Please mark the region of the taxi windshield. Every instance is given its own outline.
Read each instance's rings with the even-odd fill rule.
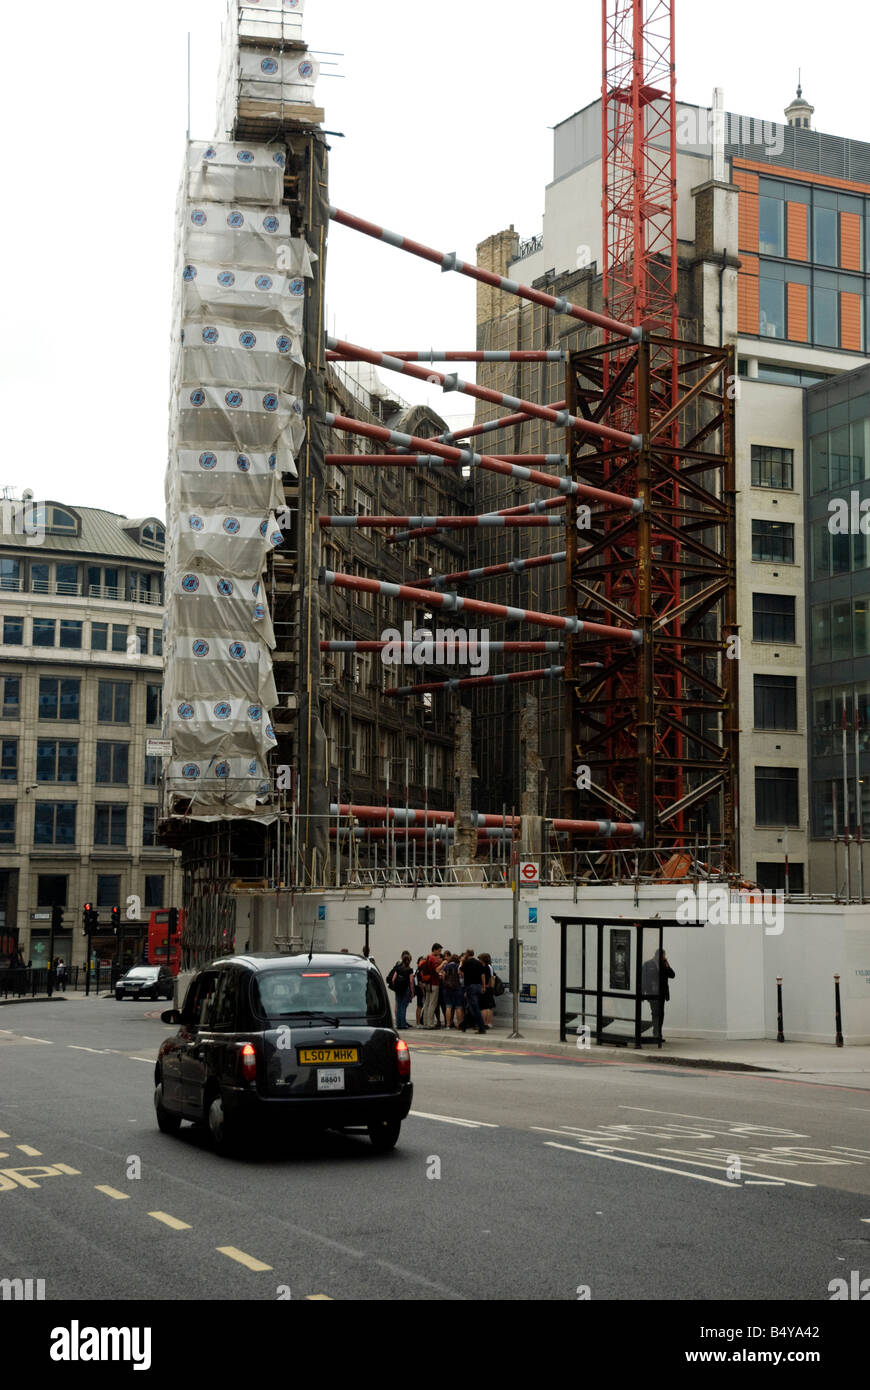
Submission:
[[[356,968],[319,968],[313,967],[265,971],[253,979],[254,1002],[257,1012],[269,1018],[326,1014],[335,1017],[362,1017],[383,1012],[384,1004],[376,977],[371,970]]]

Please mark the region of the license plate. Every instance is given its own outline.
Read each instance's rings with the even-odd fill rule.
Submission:
[[[299,1064],[313,1066],[355,1064],[359,1059],[359,1049],[355,1046],[347,1047],[299,1048]]]
[[[344,1089],[344,1073],[342,1069],[318,1069],[317,1076],[317,1087],[318,1091],[339,1091]]]

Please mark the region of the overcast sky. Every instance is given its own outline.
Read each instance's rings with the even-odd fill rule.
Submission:
[[[3,163],[7,190],[2,218],[5,329],[2,336],[5,438],[0,486],[131,515],[163,514],[174,209],[187,125],[187,32],[192,33],[192,137],[212,138],[223,0],[154,0],[148,5],[73,5],[64,0],[42,0],[37,4],[4,4]],[[597,97],[600,87],[600,0],[477,0],[439,6],[404,0],[306,0],[305,35],[312,49],[339,52],[338,67],[324,67],[317,92],[332,138],[331,199],[339,206],[471,261],[478,240],[512,223],[523,237],[540,232],[545,186],[552,174],[552,126]],[[832,0],[822,9],[807,0],[680,1],[677,11],[677,97],[709,106],[713,87],[721,85],[728,110],[780,121],[802,66],[804,93],[816,107],[815,127],[868,140],[864,43],[849,40],[866,9],[855,0]],[[328,282],[329,328],[374,348],[472,348],[475,335],[474,284],[335,226],[329,243]],[[451,418],[464,406],[435,392],[432,402]],[[399,379],[400,394],[417,401],[430,389]]]

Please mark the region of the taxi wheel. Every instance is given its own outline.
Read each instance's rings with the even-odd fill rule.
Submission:
[[[378,1120],[370,1123],[367,1127],[369,1137],[376,1152],[383,1153],[392,1150],[399,1139],[401,1127],[401,1121],[395,1120]]]
[[[163,1087],[162,1081],[155,1087],[154,1100],[158,1127],[162,1133],[177,1135],[182,1123],[180,1116],[166,1110],[163,1104]]]
[[[207,1108],[207,1122],[215,1152],[222,1154],[232,1154],[238,1152],[240,1145],[237,1124],[227,1116],[221,1092],[212,1095]]]

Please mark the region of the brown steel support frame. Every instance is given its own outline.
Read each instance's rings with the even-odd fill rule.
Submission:
[[[644,824],[643,845],[693,845],[709,832],[723,844],[727,870],[737,872],[738,678],[739,636],[737,627],[734,433],[735,351],[646,333],[637,347],[615,341],[569,355],[566,398],[572,415],[582,402],[597,418],[623,421],[630,407],[644,446],[638,451],[596,451],[569,434],[570,477],[642,498],[644,511],[630,518],[612,508],[596,513],[593,529],[579,545],[576,497],[567,499],[566,615],[586,620],[613,615],[615,601],[633,607],[634,625],[644,633],[640,647],[617,651],[605,639],[576,636],[566,639],[566,777],[564,815],[580,819],[600,816],[617,804]],[[577,765],[589,767],[590,788],[576,788]],[[683,475],[677,426],[691,462]],[[697,437],[705,438],[704,466],[698,467]],[[591,658],[604,663],[601,672],[580,669]],[[677,352],[677,373],[669,368]]]

